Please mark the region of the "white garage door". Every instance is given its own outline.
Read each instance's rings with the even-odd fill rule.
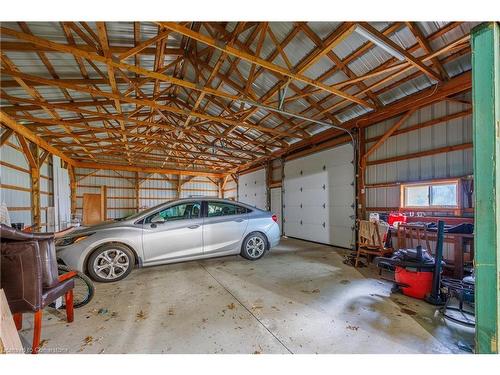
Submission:
[[[281,196],[282,189],[280,188],[274,188],[270,189],[270,199],[271,211],[276,215],[278,220],[278,224],[280,228],[280,233],[282,233],[282,194]]]
[[[245,203],[254,207],[267,210],[267,201],[266,178],[266,174],[265,169],[259,169],[259,170],[239,176],[238,187],[238,200],[243,203]]]
[[[286,162],[284,168],[284,234],[293,237],[342,247],[350,248],[353,241],[354,213],[354,179],[353,150],[352,145],[348,144]]]

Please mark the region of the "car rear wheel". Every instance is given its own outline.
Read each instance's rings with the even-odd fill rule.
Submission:
[[[256,260],[261,258],[264,254],[267,247],[267,241],[264,235],[257,232],[255,232],[248,235],[243,242],[241,251],[241,255],[245,258],[251,260]]]
[[[124,245],[115,243],[111,243],[103,246],[94,251],[88,259],[87,269],[91,278],[99,282],[114,282],[125,278],[132,270],[135,263],[134,255],[130,249]]]

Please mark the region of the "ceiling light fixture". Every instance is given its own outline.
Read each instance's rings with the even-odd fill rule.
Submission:
[[[401,53],[392,47],[390,46],[384,41],[377,36],[371,33],[361,26],[357,25],[355,29],[355,32],[367,39],[390,54],[396,58],[401,61],[405,61],[406,59]]]

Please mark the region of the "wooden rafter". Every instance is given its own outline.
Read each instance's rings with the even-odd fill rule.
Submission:
[[[157,34],[142,35],[142,23],[134,21],[129,44],[117,43],[116,28],[110,35],[105,22],[59,22],[62,38],[42,37],[31,31],[29,23],[20,22],[15,28],[2,23],[2,34],[12,37],[2,43],[1,97],[8,105],[2,107],[2,114],[18,125],[18,130],[29,132],[77,164],[94,165],[102,163],[112,166],[143,169],[184,171],[188,176],[191,170],[218,175],[210,177],[220,188],[226,181],[217,176],[299,149],[299,145],[307,145],[339,134],[335,129],[312,136],[313,123],[242,103],[247,99],[266,105],[294,108],[300,115],[349,128],[358,121],[361,126],[367,121],[364,115],[353,121],[342,122],[343,114],[360,105],[372,110],[369,121],[381,118],[390,112],[400,116],[405,112],[402,107],[384,106],[381,100],[384,94],[424,74],[442,83],[431,95],[447,100],[457,100],[441,94],[449,81],[457,82],[457,78],[449,78],[445,68],[447,64],[470,53],[467,34],[445,44],[433,42],[460,26],[461,22],[451,22],[429,35],[424,35],[420,23],[393,22],[380,31],[365,23],[358,23],[405,57],[404,62],[392,58],[362,74],[355,74],[354,62],[365,55],[375,45],[369,40],[348,55],[340,57],[339,48],[357,26],[354,22],[342,22],[323,38],[319,36],[312,25],[304,22],[292,23],[289,32],[283,36],[272,23],[246,22],[227,23],[221,22],[157,23]],[[10,51],[32,51],[44,71],[27,74]],[[411,31],[417,43],[405,49],[391,41],[394,33],[404,28]],[[291,46],[297,38],[307,38],[315,47],[298,61]],[[72,57],[76,73],[63,74],[55,60],[62,54]],[[1,141],[4,145],[14,131],[8,126],[2,133]],[[141,64],[145,55],[151,56],[152,65]],[[347,79],[339,82],[337,72],[343,73]],[[41,151],[39,162],[49,154]],[[322,73],[316,76],[312,73],[321,67]],[[261,82],[275,82],[265,88]],[[395,135],[405,129],[394,129]],[[29,144],[31,139],[21,134]]]

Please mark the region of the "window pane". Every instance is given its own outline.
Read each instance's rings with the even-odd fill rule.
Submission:
[[[406,189],[405,199],[406,199],[405,205],[412,207],[425,207],[429,206],[429,186],[409,186],[404,189]]]
[[[447,184],[445,185],[435,185],[431,186],[431,196],[432,202],[431,200],[431,205],[436,206],[457,206],[457,184]]]
[[[241,214],[246,212],[246,208],[223,202],[208,202],[208,217],[226,216],[230,215]]]
[[[151,220],[158,218],[162,218],[166,221],[180,220],[185,219],[195,218],[199,217],[200,211],[200,202],[190,202],[170,207],[148,218],[147,222],[151,222]]]

